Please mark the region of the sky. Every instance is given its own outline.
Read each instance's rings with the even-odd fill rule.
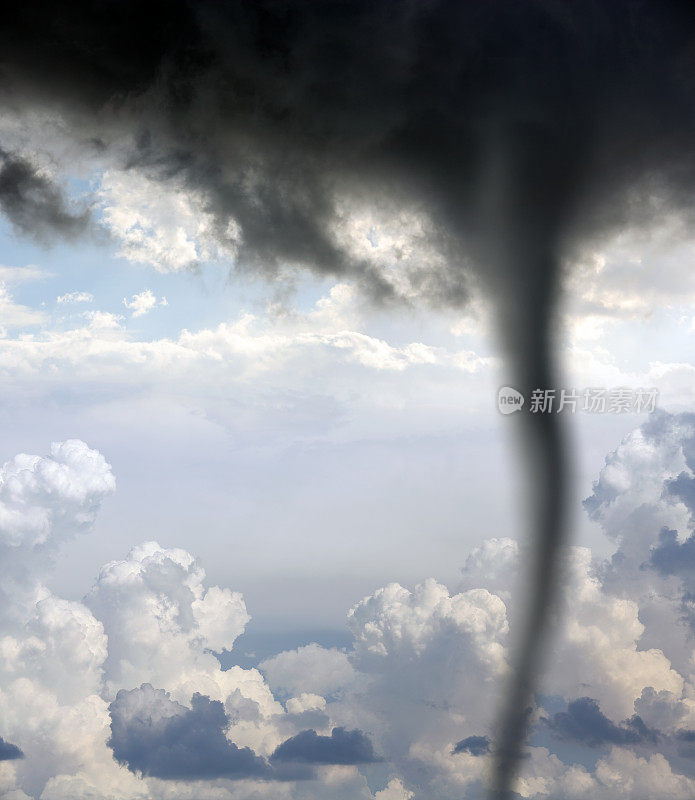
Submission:
[[[688,186],[693,159],[687,73],[678,4],[647,5],[634,30],[658,31],[652,44],[614,29],[630,4],[616,3],[615,17],[589,2],[577,17],[529,3],[521,13],[441,2],[417,11],[407,3],[386,19],[383,4],[326,5],[314,13],[297,4],[177,4],[107,7],[102,3],[68,4],[33,20],[31,3],[13,13],[3,37],[0,157],[0,800],[447,800],[483,797],[500,769],[494,746],[532,574],[536,531],[554,485],[567,504],[548,529],[571,537],[568,548],[552,548],[558,599],[545,594],[550,627],[529,698],[528,737],[518,766],[506,774],[510,798],[691,798],[695,789],[695,667],[692,629],[695,553],[695,239]],[[531,389],[658,392],[654,409],[533,415]],[[502,385],[524,392],[525,411],[506,415],[497,407]],[[568,476],[547,477],[554,453],[568,453]],[[614,76],[597,100],[602,65]],[[531,440],[522,418],[540,426]]]

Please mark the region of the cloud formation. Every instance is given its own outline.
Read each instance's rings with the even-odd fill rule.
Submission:
[[[638,714],[620,725],[616,725],[602,713],[596,700],[585,697],[569,702],[566,711],[555,713],[546,723],[553,733],[566,740],[579,742],[594,747],[609,744],[625,745],[645,742],[656,743],[657,732],[647,728]]]
[[[527,4],[438,2],[421,5],[264,3],[180,3],[53,4],[49,14],[30,1],[11,10],[1,41],[8,98],[20,97],[23,106],[57,108],[87,151],[116,153],[122,171],[139,170],[175,193],[182,188],[202,205],[220,251],[233,252],[236,267],[273,278],[289,267],[357,280],[375,299],[414,298],[437,305],[465,305],[474,271],[496,303],[499,332],[514,376],[523,391],[554,384],[552,325],[561,260],[579,243],[637,219],[650,222],[667,207],[692,212],[695,116],[690,98],[692,10],[681,2]],[[565,453],[555,417],[538,415],[527,430],[528,456],[543,473],[534,486],[528,528],[538,539],[530,584],[535,587],[502,731],[500,776],[514,773],[547,615],[552,607],[564,520]],[[444,268],[406,264],[398,279],[336,235],[348,206],[379,207],[382,198],[392,198],[396,213],[421,216]],[[18,154],[8,154],[3,171],[5,212],[20,230],[35,218],[35,229],[75,230],[75,219],[63,211],[55,190]],[[150,244],[172,225],[110,215],[128,246],[154,261]],[[178,245],[174,266],[195,264],[198,247],[183,225],[173,231]],[[500,777],[500,792],[509,793],[509,777]]]
[[[489,752],[490,746],[490,738],[483,736],[469,736],[456,743],[451,754],[465,753],[469,753],[475,756],[479,756]]]
[[[23,758],[24,756],[20,748],[13,744],[4,740],[1,736],[0,739],[0,761],[8,761]]]
[[[259,666],[273,690],[285,691],[295,693],[310,692],[322,695],[329,695],[354,681],[355,671],[347,654],[335,648],[326,649],[316,644],[310,644],[291,651],[285,651],[263,661]]]
[[[2,561],[22,590],[9,596],[0,624],[0,706],[5,740],[20,748],[26,757],[3,761],[0,770],[1,799],[75,800],[104,797],[122,800],[238,800],[250,796],[288,800],[457,800],[477,797],[491,766],[495,725],[494,702],[508,668],[508,621],[515,595],[502,576],[511,576],[518,549],[512,541],[499,539],[478,546],[466,561],[460,592],[431,579],[411,588],[391,583],[357,602],[348,617],[354,645],[345,652],[311,645],[269,657],[259,669],[223,668],[210,650],[231,649],[249,619],[243,598],[230,590],[209,585],[201,565],[187,551],[146,542],[103,568],[83,602],[62,599],[46,588],[49,566],[40,546],[3,545],[22,561]],[[615,557],[603,560],[578,547],[567,556],[566,619],[555,641],[543,690],[563,698],[567,710],[548,712],[538,697],[529,721],[542,745],[527,747],[515,789],[524,798],[566,797],[578,800],[624,796],[636,800],[655,795],[687,799],[695,789],[692,755],[695,712],[691,631],[681,620],[689,574],[664,574],[649,562],[665,523],[685,542],[693,524],[685,493],[663,491],[680,475],[691,476],[692,418],[660,412],[626,438],[608,457],[587,507],[613,538]],[[56,445],[50,457],[12,458],[6,474],[21,473],[14,493],[23,500],[21,518],[63,502],[65,515],[49,515],[48,545],[89,527],[102,492],[113,488],[107,461],[83,444]],[[595,761],[573,757],[572,747],[595,748]]]
[[[108,464],[102,455],[79,440],[69,440],[65,442],[52,444],[50,454],[45,457],[20,454],[4,464],[0,472],[0,544],[13,548],[45,546],[92,524],[103,498],[115,490],[115,480]]]
[[[91,293],[83,291],[74,291],[63,294],[57,297],[57,303],[61,304],[72,303],[89,303],[93,301],[94,297]]]
[[[15,228],[21,233],[35,238],[42,242],[49,241],[55,236],[70,240],[80,236],[88,229],[90,222],[90,211],[75,212],[71,209],[63,193],[48,176],[42,174],[25,159],[0,149],[0,208]]]
[[[123,298],[123,305],[132,311],[132,316],[136,318],[146,314],[158,305],[163,306],[169,305],[165,297],[158,300],[151,290],[147,289],[132,296],[130,300]]]
[[[257,756],[248,748],[240,748],[226,738],[225,731],[229,723],[222,703],[198,694],[192,696],[190,710],[171,700],[167,692],[156,690],[148,683],[137,689],[119,691],[109,709],[111,720],[111,735],[108,744],[113,750],[115,758],[134,772],[169,780],[194,780],[224,778],[238,779],[251,777],[266,778],[270,773],[265,761]]]
[[[334,727],[329,736],[319,736],[315,730],[302,731],[279,745],[270,757],[271,762],[293,762],[317,765],[321,764],[350,765],[375,763],[382,760],[376,756],[372,743],[361,731]]]
[[[155,542],[147,542],[132,549],[125,559],[108,563],[103,568],[84,602],[102,622],[109,640],[109,656],[104,665],[105,678],[113,693],[121,686],[137,686],[147,682],[170,689],[179,701],[186,702],[195,691],[204,691],[221,700],[221,687],[205,688],[217,671],[217,661],[210,651],[232,649],[235,638],[242,633],[249,618],[242,596],[227,589],[205,586],[205,572],[192,555],[181,549],[165,549]]]

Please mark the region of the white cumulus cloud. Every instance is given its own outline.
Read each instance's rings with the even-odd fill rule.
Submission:
[[[132,311],[134,317],[139,317],[145,315],[158,305],[161,306],[167,306],[168,302],[164,296],[159,301],[151,290],[147,289],[139,293],[132,295],[131,299],[123,298],[123,305]]]
[[[512,579],[520,564],[518,545],[502,536],[480,544],[464,561],[462,585],[456,591],[430,578],[411,588],[392,582],[360,600],[347,614],[354,645],[345,652],[312,644],[265,658],[259,669],[223,668],[211,651],[230,650],[250,620],[241,594],[208,583],[203,567],[189,551],[148,542],[104,566],[83,602],[59,598],[45,586],[50,563],[41,552],[92,524],[100,502],[115,486],[105,457],[78,441],[55,444],[48,456],[16,456],[3,466],[0,488],[3,554],[3,575],[25,590],[6,593],[0,620],[0,736],[21,748],[26,758],[0,764],[1,800],[199,800],[271,800],[457,800],[476,797],[491,761],[482,744],[493,735],[499,694],[507,674],[510,607],[517,601]],[[695,666],[687,614],[692,581],[683,565],[690,557],[694,495],[692,417],[657,414],[610,453],[586,507],[614,540],[615,558],[598,560],[584,547],[568,550],[563,593],[564,619],[550,650],[543,690],[567,706],[582,697],[595,714],[563,729],[595,752],[595,759],[575,758],[566,738],[560,742],[551,724],[554,714],[540,706],[534,710],[534,731],[544,740],[529,747],[516,788],[523,798],[688,798],[695,792],[695,776],[686,755],[695,725]],[[108,743],[112,733],[110,707],[119,691],[121,698],[165,698],[181,720],[200,720],[192,740],[204,752],[204,731],[212,731],[222,752],[251,747],[261,769],[281,742],[311,728],[327,738],[334,728],[362,731],[383,759],[382,783],[371,790],[360,765],[322,765],[311,779],[275,781],[251,777],[198,780],[143,777],[116,762]],[[638,526],[631,546],[629,522],[648,514],[650,535]],[[659,519],[681,525],[674,535],[664,535]],[[128,730],[144,732],[140,716]],[[128,752],[123,729],[118,752]],[[155,706],[145,709],[155,722]]]

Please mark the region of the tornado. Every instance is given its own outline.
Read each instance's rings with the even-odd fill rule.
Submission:
[[[496,141],[481,191],[485,221],[481,228],[483,236],[481,263],[489,258],[490,270],[485,274],[490,294],[496,301],[499,341],[506,355],[509,382],[529,400],[536,389],[551,389],[558,386],[557,341],[559,327],[553,313],[557,309],[561,268],[561,238],[567,219],[569,199],[574,196],[576,178],[548,161],[548,153],[562,151],[566,143],[546,142],[546,147],[537,147],[549,133],[542,131],[524,132],[525,120],[505,132],[505,139]],[[510,676],[498,717],[493,750],[493,768],[488,791],[490,800],[506,800],[511,794],[520,764],[535,689],[543,663],[549,621],[559,585],[562,550],[570,535],[567,526],[567,477],[570,459],[560,419],[553,413],[531,413],[528,403],[516,420],[524,462],[518,465],[524,481],[528,515],[522,535],[530,542],[525,607],[519,616],[521,628],[515,633]]]

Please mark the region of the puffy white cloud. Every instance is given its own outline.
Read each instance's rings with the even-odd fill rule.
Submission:
[[[92,776],[92,785],[99,785],[96,776],[101,773],[104,796],[113,784],[115,796],[128,798],[132,796],[103,746],[108,718],[107,705],[100,696],[103,679],[103,664],[107,654],[107,641],[103,626],[83,604],[58,598],[43,585],[52,556],[63,540],[90,527],[103,498],[113,491],[115,483],[111,468],[101,454],[77,439],[53,444],[48,457],[18,455],[3,466],[0,487],[2,530],[0,571],[2,578],[3,601],[0,622],[0,714],[5,732],[15,736],[26,756],[14,768],[15,791],[23,790],[36,797],[64,771]]]
[[[405,779],[415,779],[421,791],[431,790],[438,771],[432,762],[426,767],[422,753],[446,752],[449,759],[454,741],[464,736],[483,732],[490,726],[502,679],[507,667],[505,650],[508,628],[505,604],[501,599],[484,589],[475,589],[452,595],[445,586],[430,579],[410,590],[398,584],[390,584],[361,601],[349,611],[348,624],[354,635],[354,650],[350,657],[358,671],[357,687],[332,710],[342,724],[359,726],[374,732],[376,748],[397,765]]]
[[[76,702],[86,694],[100,693],[103,674],[102,667],[107,654],[107,641],[102,624],[82,604],[62,599],[44,591],[43,596],[36,604],[32,616],[27,619],[21,633],[0,637],[0,672],[6,681],[29,678],[53,689],[57,701],[64,704]]]
[[[325,648],[313,643],[290,651],[285,651],[265,660],[259,665],[272,689],[286,692],[311,693],[322,695],[331,694],[351,684],[355,676],[355,672],[347,655],[336,648]]]
[[[690,415],[680,415],[674,416],[661,412],[656,414],[646,423],[631,433],[606,457],[606,461],[593,488],[593,494],[585,502],[587,509],[602,526],[608,535],[618,539],[625,534],[625,525],[631,525],[636,510],[646,506],[657,506],[665,525],[681,525],[686,521],[682,514],[685,509],[674,502],[670,504],[661,502],[666,482],[683,473],[692,474],[687,459],[687,445],[695,436],[695,418]]]
[[[508,631],[505,605],[498,597],[483,589],[472,590],[451,596],[447,588],[431,578],[410,591],[395,583],[384,587],[354,606],[349,613],[347,622],[355,637],[355,652],[357,663],[380,664],[385,660],[400,658],[405,652],[411,659],[426,655],[433,642],[439,643],[444,638],[454,638],[453,631],[466,638],[472,657],[479,660],[484,669],[495,675],[503,670],[505,662],[501,643]],[[468,655],[468,648],[461,653]]]
[[[413,796],[413,792],[407,790],[401,781],[397,778],[392,778],[385,788],[375,793],[374,800],[410,800]]]
[[[648,800],[655,797],[670,798],[681,800],[692,797],[695,790],[695,780],[674,770],[664,756],[658,752],[644,758],[623,749],[614,748],[608,757],[600,760],[596,765],[594,782],[591,791],[578,796],[591,796],[607,800],[618,796],[634,800]]]
[[[11,547],[35,547],[60,539],[92,524],[101,502],[115,487],[115,479],[108,464],[102,455],[79,440],[70,440],[52,444],[49,455],[45,457],[20,454],[4,464],[0,472],[0,544]]]
[[[691,669],[692,648],[688,638],[690,612],[684,604],[684,595],[695,587],[690,578],[689,539],[693,530],[687,490],[693,475],[693,443],[695,439],[695,420],[691,414],[672,415],[661,412],[652,415],[648,422],[630,434],[607,457],[591,496],[585,502],[586,508],[610,538],[617,543],[617,551],[603,570],[602,580],[607,589],[615,595],[631,600],[639,606],[640,621],[645,627],[641,648],[660,647],[683,675]]]
[[[309,711],[323,711],[326,707],[326,700],[319,695],[308,693],[302,693],[299,695],[288,699],[286,703],[286,708],[289,714],[300,714]]]
[[[222,668],[210,650],[231,649],[249,619],[242,596],[225,588],[208,585],[203,568],[190,553],[151,542],[135,547],[125,558],[105,565],[82,604],[56,597],[35,577],[26,596],[9,598],[15,612],[4,618],[0,632],[0,734],[21,747],[27,758],[0,766],[0,798],[27,795],[47,800],[246,800],[250,797],[289,800],[444,800],[476,796],[489,769],[490,755],[454,747],[464,737],[492,735],[499,690],[507,673],[508,607],[515,603],[511,575],[518,571],[518,546],[510,539],[496,538],[476,547],[465,561],[458,592],[430,579],[410,589],[393,582],[359,601],[347,615],[355,646],[346,652],[313,644],[266,658],[258,669]],[[595,765],[575,763],[567,746],[556,751],[552,726],[538,728],[548,740],[529,749],[516,790],[527,798],[690,797],[695,787],[681,752],[695,724],[695,664],[689,630],[665,614],[659,627],[651,616],[655,594],[664,608],[678,609],[685,578],[650,568],[651,553],[663,545],[658,526],[638,528],[634,557],[600,563],[581,547],[568,551],[564,587],[564,621],[553,644],[543,691],[560,695],[568,702],[586,696],[611,730],[639,730],[623,722],[635,713],[659,735],[613,737],[598,750]],[[135,703],[126,716],[127,731],[150,735],[159,698],[182,719],[208,721],[221,754],[231,742],[266,759],[285,741],[326,740],[336,728],[362,731],[385,761],[381,790],[370,792],[360,766],[324,766],[311,780],[279,782],[232,776],[195,780],[136,775],[112,759],[109,705],[120,690]],[[587,507],[615,541],[616,557],[628,552],[633,523],[648,511],[651,522],[678,517],[682,528],[677,544],[684,547],[691,529],[689,483],[694,450],[691,418],[657,415],[610,454]],[[103,457],[80,442],[56,445],[47,458],[18,456],[4,467],[1,499],[26,525],[9,527],[18,542],[4,547],[46,568],[35,542],[55,543],[92,522],[100,501],[113,487],[113,477]],[[202,742],[197,733],[176,727],[175,733],[192,746]],[[192,701],[197,692],[210,699]]]
[[[226,589],[204,586],[204,572],[190,554],[149,543],[134,549],[126,560],[106,565],[84,604],[60,599],[41,586],[40,577],[48,562],[39,558],[38,573],[25,596],[7,595],[13,614],[7,614],[0,629],[0,715],[4,734],[19,741],[27,757],[14,767],[3,788],[15,792],[23,790],[47,800],[107,798],[122,800],[153,797],[146,783],[115,762],[107,743],[110,731],[109,700],[116,688],[129,687],[143,674],[172,687],[176,695],[190,701],[191,691],[202,690],[223,702],[241,746],[254,746],[267,755],[289,734],[297,732],[287,715],[289,728],[276,725],[274,719],[286,717],[283,706],[274,699],[259,672],[235,667],[224,672],[208,648],[230,647],[249,619],[241,596]],[[48,459],[16,457],[4,471],[10,483],[19,473],[20,483],[4,487],[16,504],[21,498],[24,516],[49,519],[40,529],[56,541],[58,527],[64,535],[92,522],[100,494],[113,488],[113,477],[103,457],[79,441],[55,445]],[[24,548],[22,569],[38,558],[35,548]],[[322,698],[299,700],[303,706],[316,708]],[[45,496],[53,498],[49,508]]]
[[[462,579],[460,586],[461,590],[476,588],[483,586],[491,592],[498,595],[507,601],[513,587],[513,576],[518,574],[520,565],[519,546],[516,541],[508,538],[492,538],[485,541],[480,545],[472,549],[461,569]]]
[[[152,180],[143,171],[108,169],[101,177],[98,193],[102,204],[102,221],[120,243],[119,255],[131,261],[148,264],[161,272],[175,272],[195,268],[202,262],[218,260],[231,261],[236,254],[239,242],[239,228],[232,221],[224,231],[218,230],[213,216],[206,211],[206,201],[204,196],[171,181],[167,184]]]
[[[196,690],[222,700],[219,687],[209,686],[218,670],[218,662],[208,650],[231,649],[235,639],[242,633],[249,618],[241,595],[218,587],[205,588],[205,572],[190,554],[180,549],[164,549],[153,541],[133,548],[125,560],[111,562],[103,567],[85,602],[103,623],[109,639],[109,653],[105,664],[107,685],[112,695],[118,687],[133,687],[147,682],[171,690],[176,698],[185,702]]]
[[[634,601],[617,597],[605,591],[592,563],[590,550],[574,547],[569,555],[565,579],[565,616],[558,642],[553,649],[553,663],[546,689],[570,697],[582,687],[581,693],[597,699],[603,711],[616,720],[624,719],[634,714],[634,704],[648,685],[658,691],[665,690],[680,695],[683,689],[683,679],[660,649],[643,647],[641,642],[644,626],[639,619],[639,605]]]
[[[147,289],[139,293],[132,295],[131,299],[123,298],[123,305],[132,311],[133,317],[139,317],[146,314],[158,305],[163,306],[167,306],[168,302],[164,296],[158,301],[154,293],[151,290]]]
[[[49,670],[60,670],[60,656],[68,656],[65,646],[72,637],[76,648],[70,655],[89,663],[92,656],[79,648],[86,631],[81,630],[83,625],[90,627],[79,607],[55,598],[43,585],[44,574],[61,544],[75,534],[89,529],[104,498],[115,490],[115,480],[109,464],[100,453],[78,439],[52,444],[48,456],[19,454],[4,464],[0,470],[0,647],[5,665],[17,660],[19,673],[31,663]],[[71,678],[93,683],[92,678],[77,672]],[[22,636],[16,639],[18,624]]]
[[[123,316],[109,312],[97,310],[93,311],[88,311],[83,313],[84,318],[88,320],[90,330],[96,332],[97,336],[112,333],[122,329]],[[113,341],[113,336],[107,337]]]

